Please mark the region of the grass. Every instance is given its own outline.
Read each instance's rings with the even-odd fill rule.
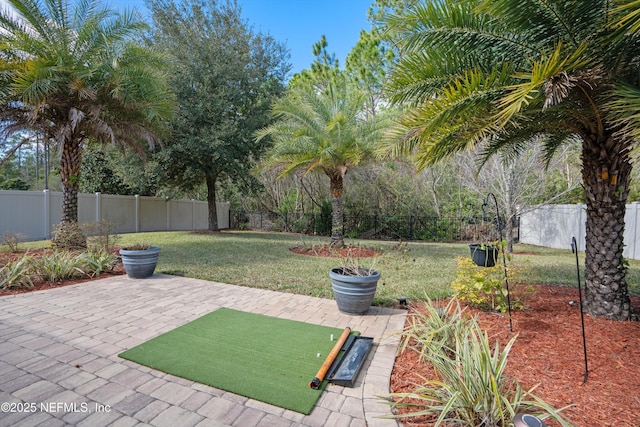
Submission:
[[[197,234],[189,232],[158,232],[121,235],[118,244],[124,246],[143,241],[163,247],[156,272],[253,287],[327,298],[333,298],[328,274],[329,269],[341,265],[343,260],[299,255],[289,251],[292,247],[328,243],[328,239],[293,234],[231,231],[216,234]],[[468,244],[462,243],[449,244],[418,242],[404,243],[347,239],[348,243],[382,250],[382,255],[374,259],[361,259],[362,266],[375,268],[382,273],[374,304],[391,304],[399,298],[422,299],[426,296],[435,299],[450,295],[450,284],[455,279],[456,256],[469,256]],[[525,282],[577,286],[575,256],[570,250],[551,249],[525,245],[515,245],[514,262],[526,264]],[[630,260],[627,279],[631,293],[640,295],[640,261]],[[49,241],[20,243],[21,248],[48,246]],[[584,253],[580,253],[580,265],[584,270]]]

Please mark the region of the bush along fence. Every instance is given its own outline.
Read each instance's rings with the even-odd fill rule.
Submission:
[[[479,217],[452,217],[418,216],[344,215],[344,235],[349,238],[388,240],[417,240],[443,242],[476,241],[486,241],[488,236],[493,236],[495,226],[490,222],[485,222]],[[287,212],[283,213],[256,211],[232,211],[230,213],[230,228],[242,230],[276,231],[300,233],[321,236],[330,236],[331,226],[331,215],[316,213],[297,213]],[[517,227],[514,231],[517,240]]]

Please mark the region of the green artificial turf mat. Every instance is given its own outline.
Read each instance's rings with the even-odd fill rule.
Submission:
[[[238,311],[225,308],[219,309],[152,339],[120,354],[122,358],[174,375],[304,414],[309,414],[326,385],[326,380],[319,390],[310,389],[309,384],[342,333],[341,329],[333,328]],[[332,333],[335,341],[330,341]]]

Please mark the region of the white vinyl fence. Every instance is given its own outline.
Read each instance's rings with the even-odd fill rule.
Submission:
[[[579,250],[585,251],[586,205],[582,204],[575,205],[551,205],[541,206],[520,216],[520,242],[546,247],[571,249],[572,236],[576,238]],[[623,256],[632,259],[640,259],[640,202],[636,202],[626,205],[624,240],[625,246]]]
[[[128,196],[108,195],[99,193],[91,194],[79,193],[78,198],[78,220],[80,224],[102,221],[108,221],[112,226],[113,232],[120,233],[160,231],[198,230],[208,228],[208,207],[206,202],[190,200],[173,200],[141,196]],[[18,191],[0,190],[0,236],[7,233],[19,234],[25,240],[41,240],[50,238],[52,229],[60,222],[62,210],[62,193],[47,191]],[[218,224],[220,228],[229,228],[229,203],[217,203]]]

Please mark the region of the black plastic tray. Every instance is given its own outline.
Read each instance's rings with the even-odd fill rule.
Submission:
[[[357,376],[364,363],[373,343],[373,338],[369,337],[357,336],[352,335],[346,341],[342,348],[341,356],[331,366],[327,380],[332,383],[338,385],[353,387],[356,381]]]

